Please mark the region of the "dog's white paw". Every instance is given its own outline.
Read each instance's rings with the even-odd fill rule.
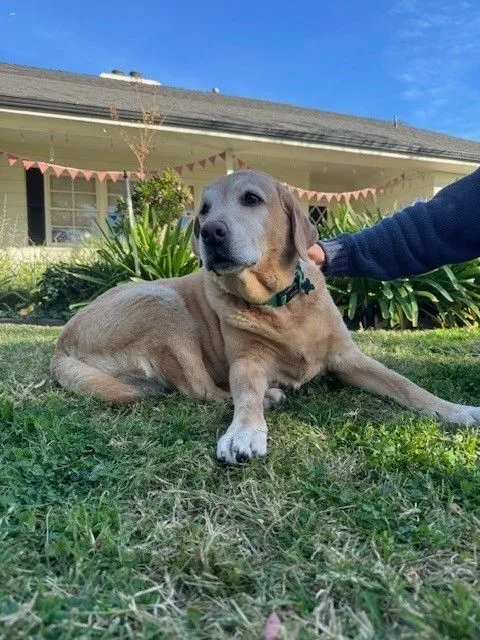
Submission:
[[[445,421],[460,424],[466,426],[471,426],[480,424],[480,407],[469,406],[457,404],[452,404],[448,410],[438,415]]]
[[[263,406],[265,410],[269,410],[276,406],[282,402],[286,399],[286,395],[281,389],[277,388],[269,388],[266,392],[263,402]]]
[[[220,438],[217,444],[217,459],[233,464],[237,464],[247,462],[255,457],[265,456],[267,451],[267,428],[263,425],[236,429],[229,428],[225,434]]]

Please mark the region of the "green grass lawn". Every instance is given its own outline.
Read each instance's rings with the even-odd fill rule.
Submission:
[[[480,638],[480,503],[479,430],[445,425],[403,410],[390,402],[339,385],[332,379],[321,379],[290,395],[288,401],[269,416],[269,456],[242,468],[228,468],[214,461],[215,440],[228,424],[232,409],[172,396],[117,409],[54,389],[46,375],[57,328],[0,325],[0,638],[261,638],[265,619],[275,610],[283,623],[283,638]],[[433,391],[451,400],[480,405],[480,332],[454,330],[423,333],[363,333],[356,336],[363,350]]]

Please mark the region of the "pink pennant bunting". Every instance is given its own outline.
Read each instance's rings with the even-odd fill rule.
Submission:
[[[96,171],[96,174],[100,182],[102,182],[105,180],[107,173],[108,172],[102,171]]]
[[[226,158],[226,153],[225,151],[218,154],[218,155],[221,159],[225,160]]]
[[[42,174],[46,174],[45,173],[48,169],[50,165],[48,163],[42,162],[38,162],[36,163]]]
[[[67,167],[66,169],[71,178],[74,179],[76,178],[80,171],[79,169],[75,168]]]
[[[12,166],[16,164],[19,159],[19,157],[15,155],[8,153],[6,153],[9,165],[10,166]]]
[[[180,175],[182,174],[183,168],[182,166],[177,166],[173,168],[175,169],[175,171]]]
[[[304,189],[301,189],[297,188],[298,197],[302,199],[306,192]]]
[[[22,162],[25,169],[30,169],[34,164],[35,166],[35,161],[24,159]]]
[[[360,193],[359,191],[355,191],[351,193],[353,200],[358,200]]]
[[[319,202],[324,198],[325,194],[321,192],[316,192],[316,200]]]
[[[92,170],[80,170],[80,171],[86,179],[88,181],[90,180],[94,173],[94,171]]]
[[[324,193],[324,195],[328,203],[330,203],[332,199],[333,195],[332,193]]]
[[[145,178],[145,173],[141,171],[137,172],[134,172],[134,173],[139,179],[143,181]]]
[[[60,166],[51,164],[50,166],[54,174],[58,177],[64,172],[65,168],[65,167]]]
[[[200,164],[202,168],[205,168],[207,160],[208,159],[203,159],[199,161],[199,165]]]
[[[208,158],[209,162],[213,165],[215,165],[216,160],[216,156],[212,156]]]
[[[195,164],[196,163],[192,162],[187,164],[186,163],[186,168],[187,166],[188,170],[192,172],[194,168]]]
[[[121,172],[117,171],[109,171],[111,172],[107,172],[107,176],[115,183],[121,176],[122,175]]]

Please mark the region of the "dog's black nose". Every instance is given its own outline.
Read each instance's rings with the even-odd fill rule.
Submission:
[[[223,243],[227,237],[229,232],[227,225],[223,222],[219,220],[213,221],[207,221],[201,228],[200,234],[203,240],[206,245],[219,245]]]

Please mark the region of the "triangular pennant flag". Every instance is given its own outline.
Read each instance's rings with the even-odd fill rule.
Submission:
[[[121,176],[121,172],[117,171],[109,171],[111,172],[107,172],[107,176],[115,183]]]
[[[298,197],[301,198],[305,195],[306,191],[302,189],[297,188]]]
[[[53,165],[50,165],[52,170],[54,174],[58,177],[64,172],[65,168],[65,167],[60,166],[51,164]]]
[[[48,163],[42,162],[38,162],[36,163],[42,174],[44,174],[48,169],[50,165]]]
[[[242,160],[238,158],[237,157],[237,162],[240,169],[246,168],[247,166],[247,164]]]
[[[68,173],[72,179],[75,179],[80,171],[79,169],[75,168],[67,167],[66,169]]]
[[[312,200],[315,197],[316,193],[315,191],[307,191],[307,196],[308,200]]]
[[[180,175],[182,174],[183,168],[182,166],[177,166],[173,168],[175,169],[175,171]]]
[[[24,159],[22,162],[25,169],[30,169],[35,163],[35,161]]]
[[[87,181],[89,181],[90,180],[94,173],[92,170],[81,170],[82,175],[83,174]]]
[[[9,165],[10,166],[12,166],[16,164],[19,159],[20,158],[10,153],[6,153]]]
[[[195,162],[191,162],[191,163],[186,164],[186,166],[189,170],[190,171],[192,172],[194,168],[195,164]]]
[[[96,175],[101,183],[102,182],[104,181],[107,174],[107,172],[103,171],[95,171]]]
[[[359,191],[353,191],[351,195],[354,200],[358,200],[360,193]]]
[[[316,192],[316,200],[320,202],[325,195],[324,193],[320,192]]]
[[[203,159],[199,161],[199,165],[200,164],[202,168],[205,168],[207,160],[208,159]]]
[[[215,165],[216,160],[216,156],[212,156],[208,158],[209,162],[213,165]]]
[[[217,155],[224,160],[226,159],[226,153],[225,151],[220,153]]]
[[[145,178],[145,173],[141,171],[137,172],[135,172],[135,174],[139,179],[143,181]]]
[[[334,195],[335,194],[329,193],[325,193],[324,195],[328,203],[330,203]]]

